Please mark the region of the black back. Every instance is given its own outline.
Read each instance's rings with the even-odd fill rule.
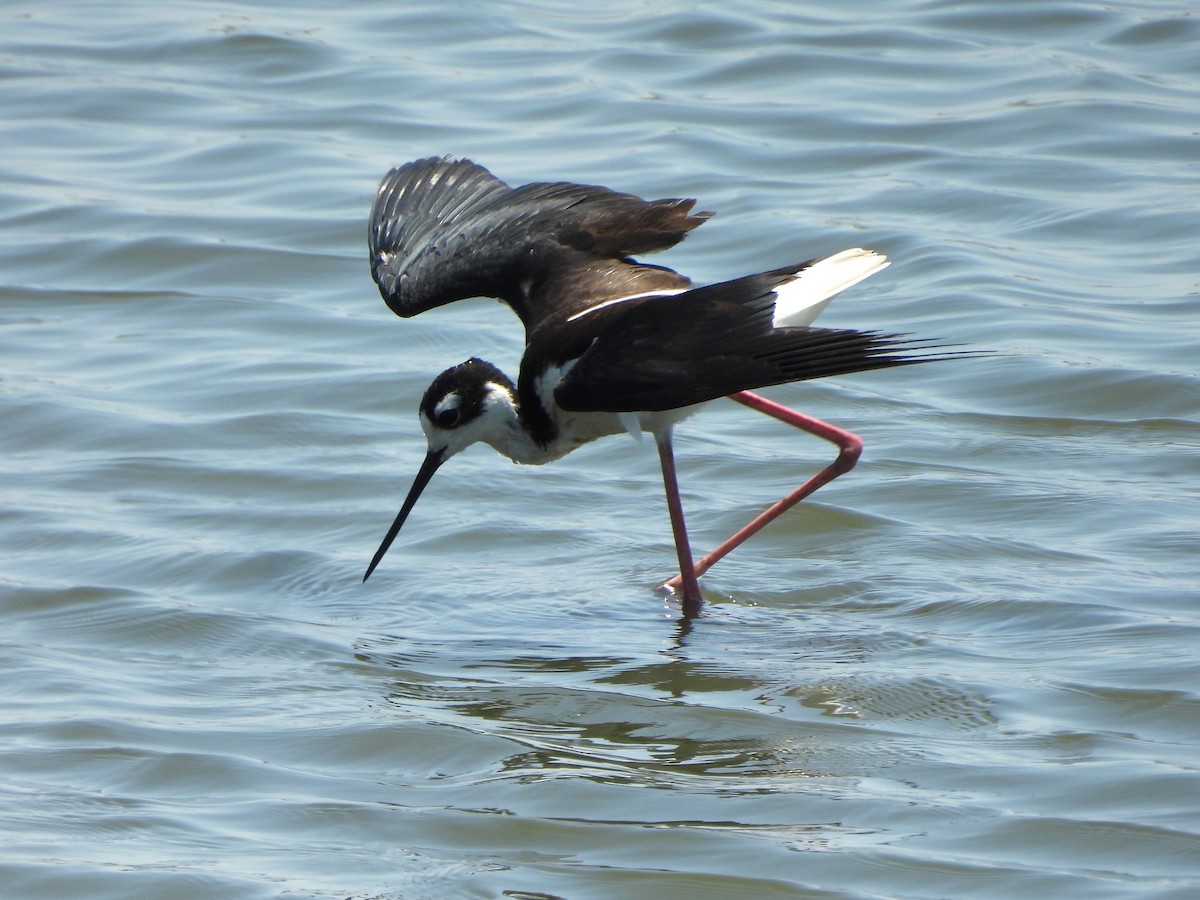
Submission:
[[[622,412],[676,409],[734,393],[782,383],[950,358],[961,354],[930,353],[937,347],[898,335],[813,327],[772,327],[775,296],[772,291],[809,263],[699,288],[675,295],[630,300],[586,314],[555,333],[548,327],[531,335],[518,384],[523,405],[534,400],[530,394],[535,376],[548,364],[559,365],[577,356],[577,361],[561,379],[554,392],[555,402],[565,410]]]

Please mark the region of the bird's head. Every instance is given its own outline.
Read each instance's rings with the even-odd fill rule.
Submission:
[[[495,445],[507,431],[515,410],[515,388],[511,380],[493,364],[477,358],[472,358],[443,372],[434,379],[424,394],[419,406],[419,419],[427,439],[429,454],[439,454],[443,462],[475,443],[484,442]]]
[[[493,364],[475,357],[442,372],[435,378],[423,396],[419,408],[419,418],[428,443],[427,452],[401,509],[367,569],[363,581],[367,579],[382,559],[426,486],[440,466],[453,456],[475,443],[485,442],[503,451],[516,422],[516,391],[512,381]]]

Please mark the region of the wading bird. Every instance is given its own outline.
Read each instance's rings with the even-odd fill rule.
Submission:
[[[520,464],[546,464],[606,434],[650,432],[657,444],[680,572],[663,586],[681,593],[685,616],[698,614],[702,600],[697,578],[714,563],[789,508],[856,464],[863,442],[848,431],[783,407],[749,391],[770,385],[962,356],[898,335],[810,326],[834,295],[889,265],[884,256],[859,248],[700,288],[670,268],[637,262],[633,256],[673,246],[709,217],[689,199],[646,200],[598,186],[538,182],[513,189],[472,161],[430,157],[393,169],[381,182],[371,215],[369,242],[372,273],[389,308],[404,318],[459,299],[480,296],[499,298],[516,312],[526,328],[526,346],[516,383],[489,362],[473,358],[441,373],[424,393],[418,412],[429,449],[402,507],[366,571],[364,582],[381,561],[432,476],[449,458],[480,441]],[[672,447],[672,428],[706,402],[723,395],[836,444],[837,459],[698,561],[692,558],[679,493]]]

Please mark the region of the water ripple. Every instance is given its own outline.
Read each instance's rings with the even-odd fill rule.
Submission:
[[[13,15],[0,43],[5,158],[0,163],[0,442],[7,466],[0,484],[3,746],[0,750],[0,868],[14,897],[756,896],[1185,896],[1199,886],[1195,549],[1200,402],[1196,373],[1195,47],[1200,25],[1187,3],[906,3],[851,16],[830,4],[633,2],[586,7],[529,0],[476,8],[173,5],[94,15],[44,4]],[[655,591],[674,559],[652,447],[612,438],[543,470],[517,468],[481,449],[440,473],[381,570],[364,587],[360,575],[425,451],[414,408],[432,373],[476,353],[514,371],[523,342],[519,324],[498,303],[471,300],[401,323],[381,305],[365,265],[365,218],[379,175],[407,158],[469,153],[508,180],[575,179],[653,196],[695,196],[718,216],[660,260],[706,282],[862,244],[890,254],[896,265],[830,309],[829,325],[907,331],[995,351],[991,357],[774,389],[772,396],[862,434],[862,464],[706,574],[707,616],[689,625]],[[828,461],[830,448],[729,403],[715,403],[678,434],[684,497],[697,550],[711,546]]]

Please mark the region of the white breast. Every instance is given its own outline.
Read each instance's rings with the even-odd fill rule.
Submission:
[[[616,413],[606,412],[578,412],[561,409],[554,401],[553,390],[559,381],[577,362],[572,360],[560,367],[549,367],[534,384],[544,408],[548,411],[558,430],[558,436],[546,448],[527,454],[530,458],[519,459],[524,463],[540,464],[558,459],[575,449],[599,438],[625,432],[640,442],[644,433],[659,434],[698,411],[705,404],[699,404],[672,410]]]

